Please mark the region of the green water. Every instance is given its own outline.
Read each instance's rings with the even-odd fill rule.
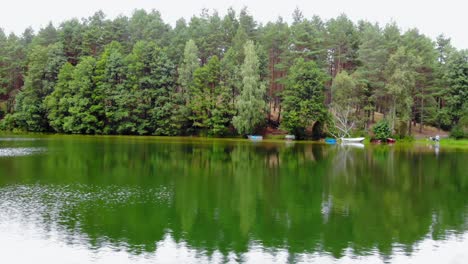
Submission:
[[[26,137],[4,137],[0,137],[0,243],[2,263],[75,263],[221,263],[226,262],[275,263],[363,263],[425,263],[437,256],[447,263],[466,260],[468,256],[464,249],[468,244],[468,152],[437,149],[430,145],[417,147],[381,146],[360,147],[278,142],[273,143],[175,138],[56,136]]]

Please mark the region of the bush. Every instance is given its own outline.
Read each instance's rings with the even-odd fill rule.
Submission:
[[[399,120],[395,122],[395,135],[399,138],[405,138],[407,135],[408,137],[408,123],[407,121]]]
[[[13,115],[9,114],[8,114],[1,120],[0,121],[0,130],[11,131],[15,128],[15,119]]]
[[[450,135],[452,138],[459,139],[465,138],[465,133],[463,129],[460,125],[457,125],[453,127],[450,133]]]
[[[385,140],[391,136],[391,133],[389,125],[387,121],[386,120],[382,120],[375,124],[373,128],[373,132],[374,134],[376,139]]]

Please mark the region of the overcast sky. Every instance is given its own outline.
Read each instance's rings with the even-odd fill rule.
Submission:
[[[442,33],[452,39],[452,44],[459,49],[468,49],[468,0],[327,0],[285,0],[281,1],[273,0],[246,1],[242,0],[198,0],[192,1],[170,0],[49,0],[0,0],[0,27],[6,31],[21,34],[26,27],[31,26],[36,30],[45,25],[51,20],[56,26],[62,21],[72,18],[88,17],[98,10],[102,10],[109,18],[113,18],[120,14],[129,16],[135,8],[142,8],[148,10],[155,9],[160,11],[165,21],[173,25],[178,18],[183,17],[188,19],[195,14],[199,14],[202,8],[215,9],[219,11],[220,15],[224,15],[228,7],[232,6],[238,11],[245,5],[257,21],[264,23],[270,21],[275,21],[279,15],[290,22],[293,10],[298,6],[306,17],[317,15],[324,19],[336,17],[341,13],[345,13],[355,22],[360,19],[365,19],[372,22],[378,22],[382,25],[390,21],[394,21],[404,30],[414,27],[418,28],[422,33],[434,39],[438,35]]]

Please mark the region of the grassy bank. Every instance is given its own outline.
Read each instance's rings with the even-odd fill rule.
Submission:
[[[175,139],[181,142],[193,141],[198,142],[251,142],[247,139],[242,137],[228,137],[224,138],[214,137],[185,136],[177,136],[173,137],[167,136],[138,136],[132,135],[128,136],[122,135],[75,135],[39,133],[10,132],[0,131],[0,137],[7,137],[12,136],[19,137],[23,136],[28,137],[77,137],[85,139],[98,138],[114,139],[143,140],[153,141],[156,140],[173,140]],[[455,149],[468,150],[468,139],[457,140],[449,138],[442,138],[439,144],[443,149]],[[435,142],[424,139],[416,139],[411,141],[397,140],[397,145],[402,146],[425,146],[435,144]],[[268,135],[260,142],[267,143],[285,143],[284,135]],[[295,143],[304,144],[324,144],[323,140],[316,141],[308,140],[296,140]],[[367,136],[363,143],[363,144],[368,146],[372,144]]]
[[[459,149],[468,150],[468,139],[460,139],[458,140],[450,138],[444,138],[440,140],[440,147],[448,149]],[[422,145],[432,144],[436,143],[427,139],[418,139],[414,141],[414,144],[418,145]]]

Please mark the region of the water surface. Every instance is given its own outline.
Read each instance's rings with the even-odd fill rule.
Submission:
[[[468,152],[436,150],[430,145],[417,148],[393,146],[368,146],[364,147],[293,143],[276,143],[178,138],[56,136],[0,138],[0,243],[2,263],[241,263],[464,263],[468,258]]]

